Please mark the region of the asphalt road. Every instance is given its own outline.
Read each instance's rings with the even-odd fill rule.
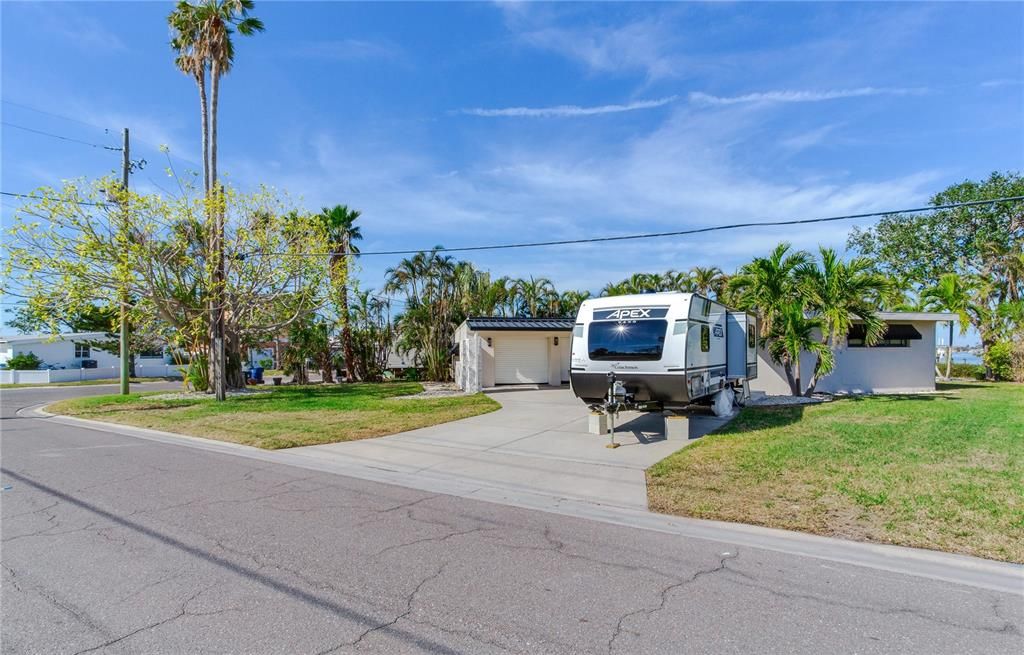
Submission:
[[[0,649],[5,653],[326,653],[330,652],[545,653],[1024,653],[1024,603],[1021,596],[809,558],[653,532],[397,487],[15,415],[19,408],[74,395],[112,392],[109,387],[0,391],[2,442],[2,571]]]

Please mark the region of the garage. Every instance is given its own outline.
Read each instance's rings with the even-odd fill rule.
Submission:
[[[549,383],[548,361],[548,344],[546,338],[534,336],[502,335],[492,339],[494,352],[495,384]]]
[[[482,317],[471,317],[462,323],[455,332],[453,348],[453,374],[457,384],[461,389],[474,390],[502,385],[532,384],[561,385],[569,379],[569,365],[574,318]]]

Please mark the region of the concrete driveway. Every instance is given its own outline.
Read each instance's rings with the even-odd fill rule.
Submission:
[[[503,407],[494,413],[375,439],[291,449],[295,453],[327,460],[338,458],[376,468],[402,472],[450,476],[486,487],[498,487],[625,507],[647,508],[645,469],[661,459],[726,422],[711,415],[691,418],[690,437],[665,438],[661,414],[621,413],[616,433],[620,448],[606,449],[607,436],[587,434],[588,410],[567,387],[497,389],[487,393]]]

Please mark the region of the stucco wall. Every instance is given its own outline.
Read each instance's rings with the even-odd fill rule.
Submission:
[[[841,392],[858,393],[913,391],[935,390],[935,321],[900,321],[914,326],[923,337],[919,340],[912,340],[907,348],[843,348],[836,351],[836,367],[833,373],[823,378],[816,387],[818,391],[833,393]],[[762,391],[770,395],[788,395],[790,391],[783,368],[773,363],[769,355],[762,349],[758,351],[758,378],[750,383],[751,391]],[[801,358],[801,375],[804,388],[813,369],[814,357],[805,352]]]

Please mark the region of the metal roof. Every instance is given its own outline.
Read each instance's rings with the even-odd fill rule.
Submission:
[[[877,312],[880,319],[887,321],[928,321],[945,322],[958,319],[957,315],[952,313],[938,312]]]
[[[470,317],[465,320],[470,330],[478,331],[482,330],[553,331],[572,331],[575,322],[574,318],[538,318],[516,317]]]

